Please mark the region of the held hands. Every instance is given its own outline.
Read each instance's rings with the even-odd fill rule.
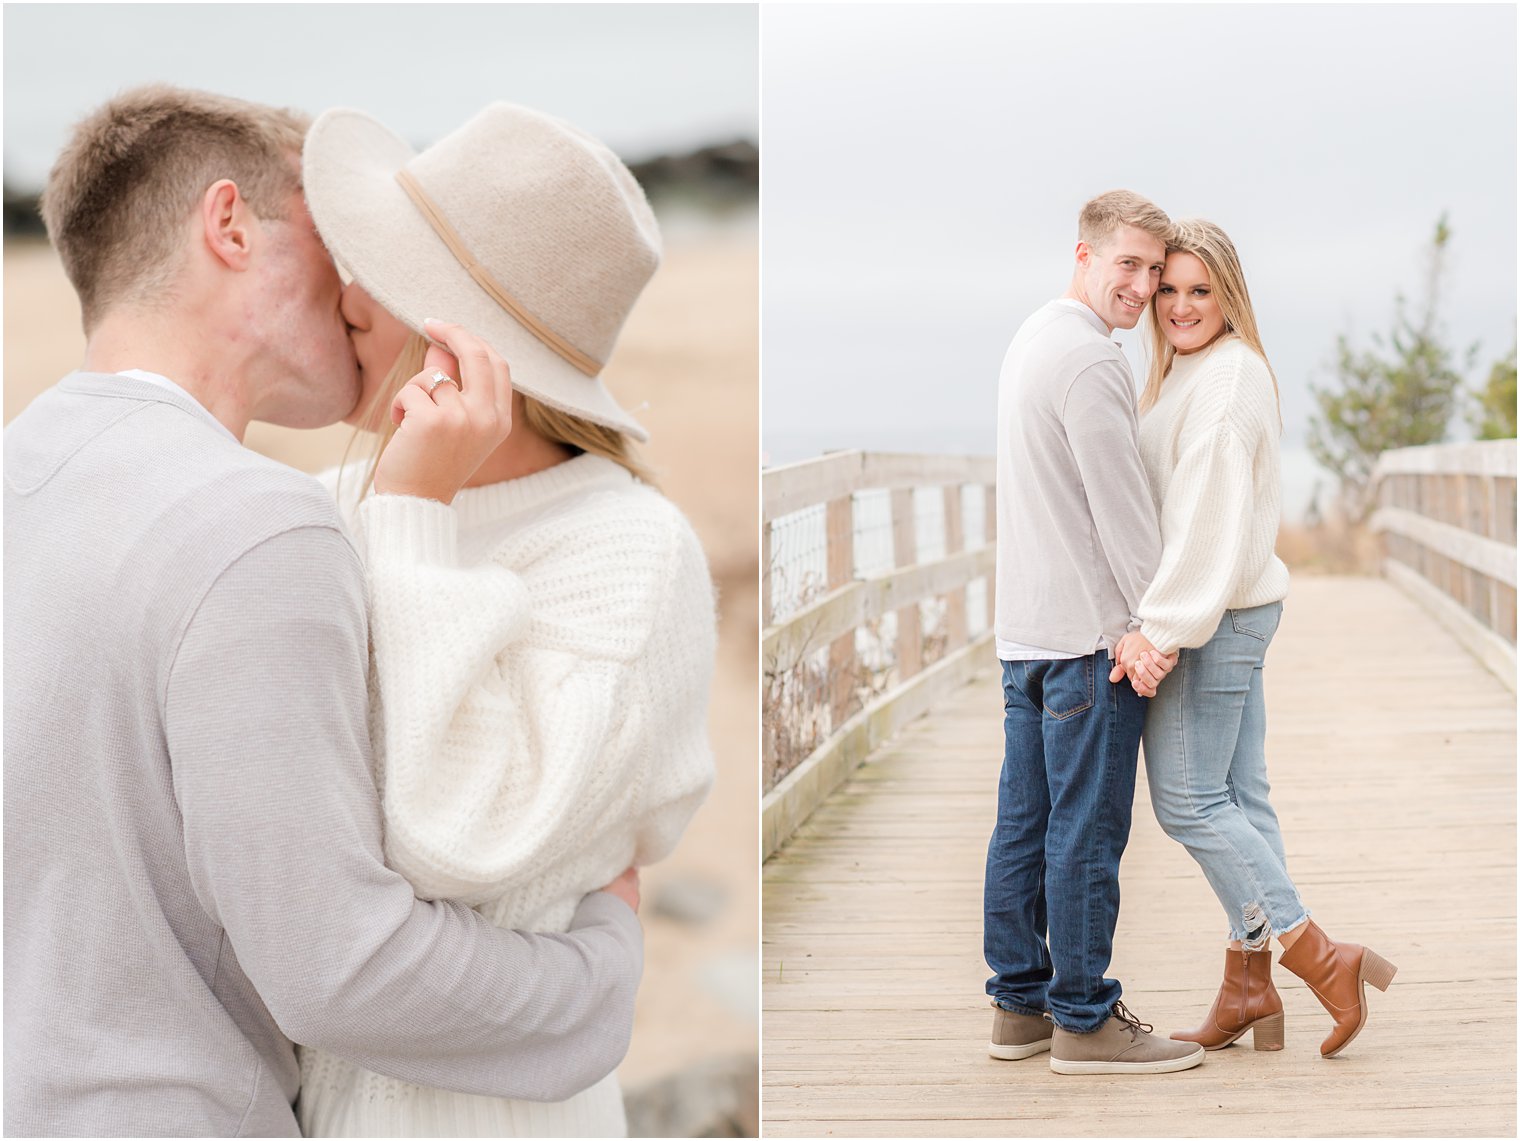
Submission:
[[[392,421],[398,425],[375,470],[374,487],[377,493],[422,497],[449,504],[462,486],[507,437],[512,428],[512,389],[509,367],[489,345],[459,325],[430,320],[423,325],[428,336],[448,347],[428,346],[423,369],[398,392],[391,409]],[[452,379],[435,384],[435,370]]]
[[[1172,670],[1178,659],[1178,652],[1163,655],[1139,631],[1132,631],[1122,638],[1116,648],[1116,661],[1109,678],[1111,683],[1116,683],[1127,675],[1136,693],[1145,697],[1154,697],[1160,683]]]
[[[637,913],[640,905],[639,876],[638,868],[630,866],[611,883],[598,890],[612,894],[626,903]]]

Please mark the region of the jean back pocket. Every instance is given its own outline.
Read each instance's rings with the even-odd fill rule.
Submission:
[[[1081,658],[1061,660],[1050,663],[1051,668],[1046,673],[1042,696],[1042,706],[1045,713],[1056,720],[1064,720],[1091,708],[1095,700],[1095,665],[1098,655],[1090,654]]]
[[[1270,641],[1276,630],[1280,621],[1282,605],[1279,601],[1260,606],[1243,609],[1233,609],[1228,612],[1233,630],[1237,633],[1251,637],[1261,641]]]

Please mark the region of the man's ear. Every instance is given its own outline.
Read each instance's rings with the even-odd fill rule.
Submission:
[[[253,213],[233,181],[224,178],[212,184],[203,195],[200,211],[203,235],[208,251],[230,269],[241,271],[247,268],[251,254],[254,225]]]
[[[1089,265],[1094,252],[1092,248],[1085,241],[1079,240],[1076,246],[1075,256],[1077,264],[1085,268]]]

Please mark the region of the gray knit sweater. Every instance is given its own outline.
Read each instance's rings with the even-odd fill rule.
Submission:
[[[315,481],[242,448],[204,421],[189,398],[129,378],[74,374],[36,400],[5,432],[4,1128],[7,1135],[296,1135],[296,1040],[412,1082],[475,1093],[558,1100],[607,1074],[626,1050],[642,953],[638,921],[621,901],[600,892],[583,902],[567,935],[532,936],[498,929],[461,904],[418,902],[408,882],[385,866],[366,726],[367,642],[362,571],[329,497]]]
[[[997,461],[997,546],[995,632],[999,639],[1082,656],[1113,644],[1137,623],[1138,604],[1157,566],[1161,548],[1156,512],[1138,453],[1135,391],[1128,364],[1095,315],[1063,301],[1052,301],[1031,315],[1020,328],[1004,357],[999,386]]]

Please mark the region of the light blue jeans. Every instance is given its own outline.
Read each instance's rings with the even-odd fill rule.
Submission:
[[[1200,866],[1227,914],[1230,936],[1254,951],[1309,918],[1288,873],[1278,820],[1270,803],[1265,754],[1266,713],[1262,680],[1264,657],[1281,618],[1281,602],[1226,612],[1213,636],[1203,647],[1181,650],[1178,662],[1149,703],[1143,735],[1145,762],[1152,803],[1158,821],[1169,836],[1183,844]]]

